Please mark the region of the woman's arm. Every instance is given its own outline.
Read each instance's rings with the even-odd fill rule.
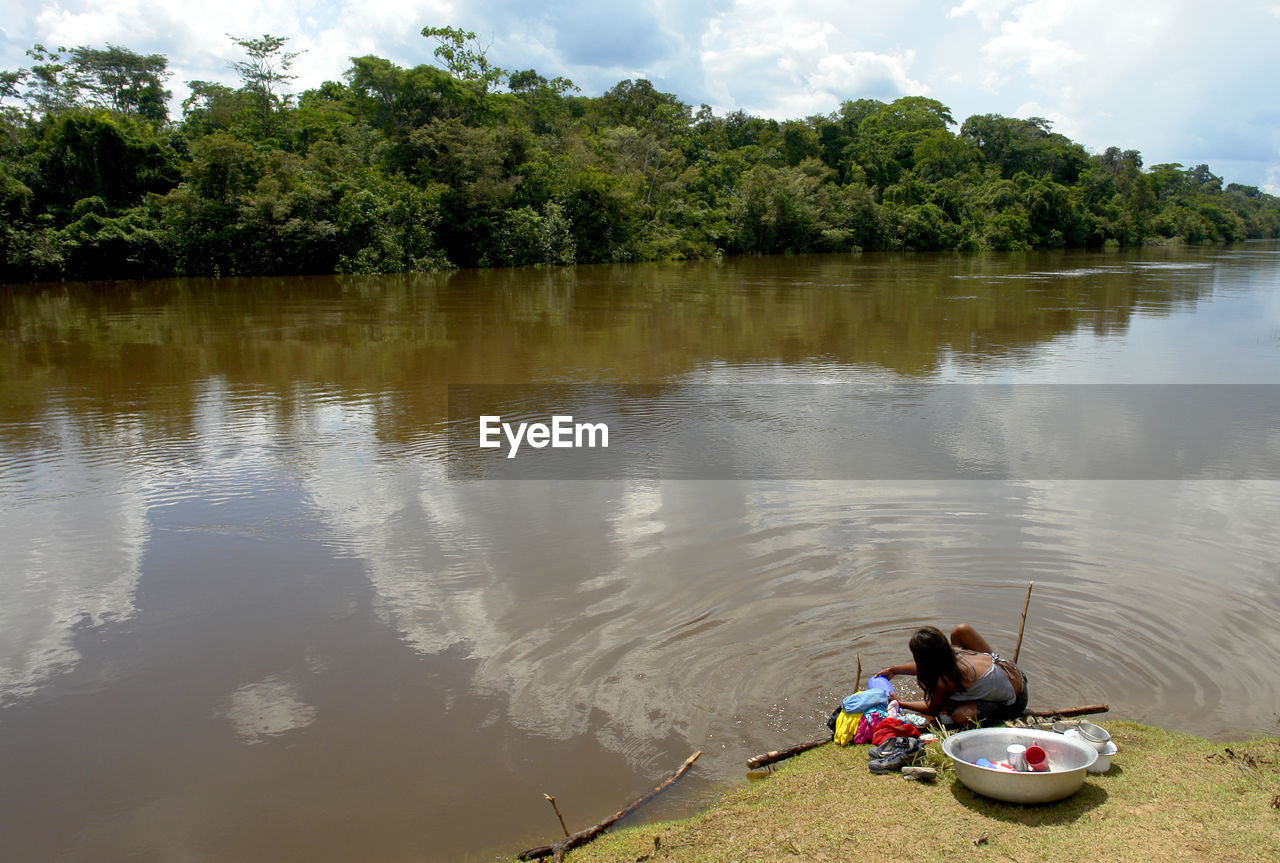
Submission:
[[[899,674],[917,675],[917,669],[915,661],[902,664],[890,666],[878,672],[877,675],[890,679]],[[923,701],[915,702],[899,701],[901,709],[919,713],[928,712],[928,703]]]
[[[930,701],[899,701],[901,709],[928,715],[935,715],[941,712],[952,694],[957,690],[948,681],[940,681]]]
[[[889,679],[899,674],[908,674],[913,676],[917,674],[917,667],[915,661],[903,664],[890,666],[878,672],[876,676],[882,676]]]

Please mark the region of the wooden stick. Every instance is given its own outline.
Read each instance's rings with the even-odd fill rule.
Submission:
[[[856,676],[855,680],[854,691],[856,692],[861,690],[861,681],[862,667],[860,653],[856,653],[857,659]]]
[[[749,759],[747,765],[749,769],[756,769],[789,758],[806,751],[824,745],[833,739],[832,734],[820,739],[816,739],[779,750],[773,750]]]
[[[1021,620],[1013,657],[1013,664],[1017,664],[1021,646],[1028,608],[1034,581],[1030,581],[1028,585],[1027,593],[1022,612]]]
[[[1105,704],[1050,710],[1027,711],[1022,715],[1042,718],[1053,717],[1065,717],[1089,715],[1109,712],[1109,706]]]
[[[565,836],[567,837],[570,835],[562,815],[559,810],[554,797],[544,792],[544,797],[552,806],[558,818]]]
[[[573,834],[553,844],[523,851],[517,855],[517,859],[524,861],[538,859],[550,856],[558,863],[568,851],[590,842],[622,818],[631,813],[666,789],[688,771],[701,754],[701,749],[691,755],[673,774],[649,792],[634,801],[608,818],[591,827]]]

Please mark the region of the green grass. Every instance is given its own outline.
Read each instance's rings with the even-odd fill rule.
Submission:
[[[1059,803],[1030,806],[1003,804],[972,794],[947,769],[932,786],[868,773],[866,746],[825,746],[784,763],[767,779],[733,791],[706,812],[685,820],[646,825],[608,835],[567,855],[569,861],[690,861],[696,863],[739,861],[985,861],[1280,861],[1280,755],[1280,738],[1264,738],[1226,745],[1131,723],[1107,722],[1120,751],[1109,774],[1089,775],[1080,792]]]

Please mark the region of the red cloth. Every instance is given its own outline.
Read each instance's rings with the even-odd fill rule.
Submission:
[[[872,745],[878,746],[893,737],[918,737],[920,732],[914,725],[895,718],[885,718],[875,727],[871,741]]]

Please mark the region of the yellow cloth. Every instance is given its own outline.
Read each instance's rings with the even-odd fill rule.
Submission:
[[[848,746],[853,740],[861,718],[862,713],[849,713],[841,710],[837,717],[833,741],[840,746]]]

